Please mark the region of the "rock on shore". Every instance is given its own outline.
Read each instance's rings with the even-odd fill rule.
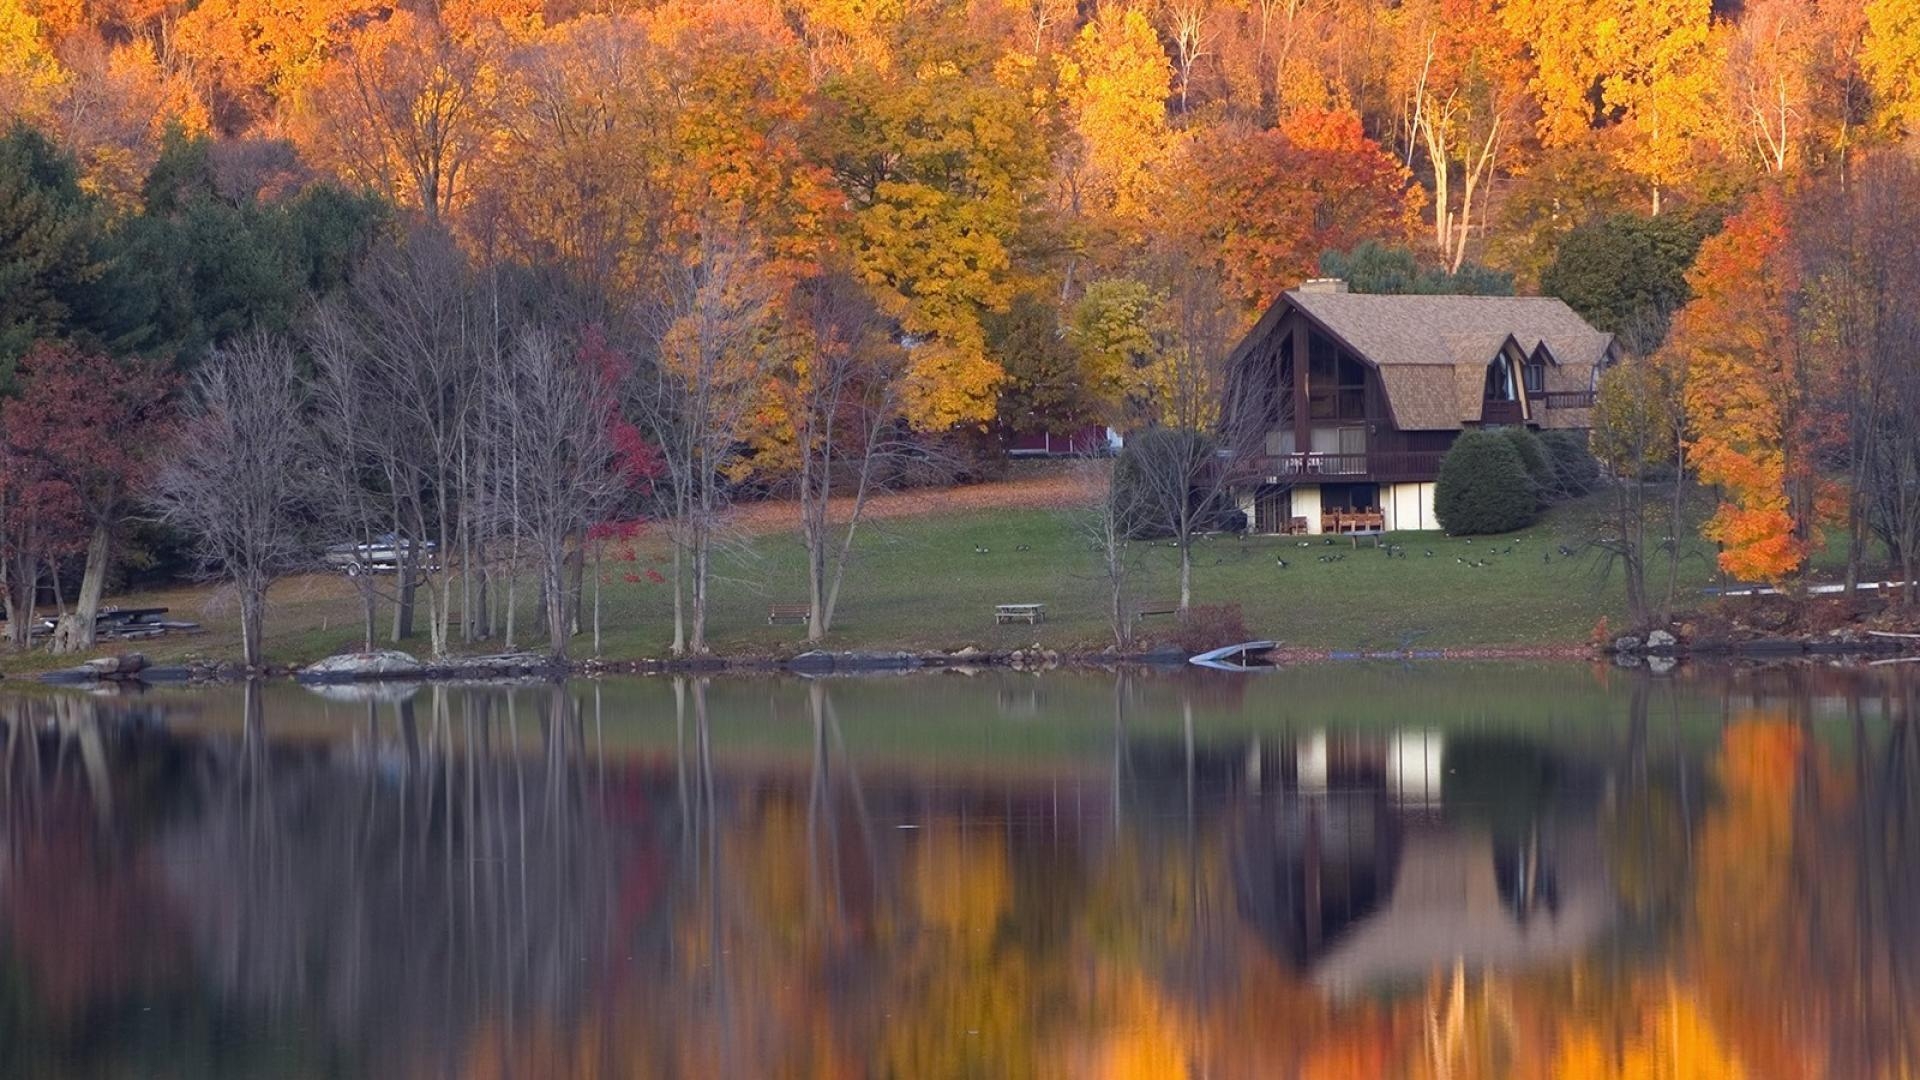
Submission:
[[[298,678],[319,681],[389,678],[418,674],[424,669],[419,661],[409,654],[395,650],[375,650],[377,651],[341,654],[325,658],[307,666],[298,673]]]

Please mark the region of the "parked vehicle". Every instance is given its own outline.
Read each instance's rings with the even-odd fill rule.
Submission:
[[[350,576],[366,573],[396,573],[407,554],[417,552],[418,570],[433,572],[439,569],[434,541],[412,541],[387,532],[366,542],[347,541],[330,545],[323,554],[325,564]]]

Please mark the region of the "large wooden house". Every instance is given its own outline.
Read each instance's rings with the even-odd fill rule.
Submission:
[[[1598,372],[1616,356],[1616,343],[1556,298],[1358,294],[1336,279],[1318,279],[1283,293],[1229,356],[1230,423],[1251,437],[1240,438],[1234,494],[1255,532],[1318,532],[1353,526],[1393,529],[1436,529],[1434,489],[1441,459],[1461,430],[1518,424],[1537,429],[1589,428]]]

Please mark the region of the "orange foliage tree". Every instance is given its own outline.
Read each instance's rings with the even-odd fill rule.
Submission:
[[[296,130],[308,154],[354,180],[381,191],[389,200],[437,220],[452,211],[463,195],[463,182],[492,139],[491,104],[498,91],[499,72],[482,48],[449,33],[437,20],[400,10],[353,33],[303,94]]]
[[[1795,286],[1785,203],[1777,191],[1768,188],[1728,222],[1725,232],[1705,243],[1687,279],[1695,297],[1678,315],[1666,351],[1688,371],[1683,394],[1691,435],[1689,449],[1701,480],[1722,490],[1722,499],[1704,534],[1721,544],[1720,568],[1742,578],[1780,580],[1798,570],[1809,551],[1815,477],[1808,442],[1807,374],[1791,321],[1790,302]]]
[[[1209,132],[1191,141],[1187,174],[1178,186],[1187,192],[1178,225],[1191,245],[1215,261],[1231,295],[1248,306],[1260,304],[1315,270],[1320,253],[1329,249],[1346,250],[1365,239],[1399,239],[1408,233],[1419,200],[1405,169],[1364,133],[1359,116],[1349,109],[1296,113],[1275,130],[1238,137],[1226,132]]]

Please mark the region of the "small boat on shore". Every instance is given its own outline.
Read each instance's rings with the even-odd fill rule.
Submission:
[[[1240,643],[1211,650],[1189,658],[1191,664],[1216,670],[1239,672],[1274,666],[1266,659],[1267,655],[1280,646],[1278,642],[1265,640]]]

